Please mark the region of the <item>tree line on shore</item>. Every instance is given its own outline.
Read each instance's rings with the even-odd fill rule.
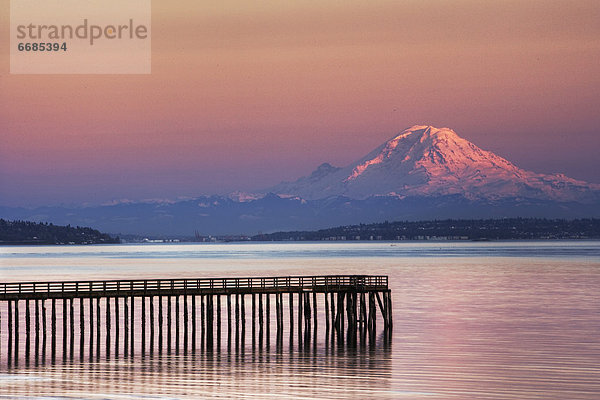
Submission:
[[[343,241],[362,240],[498,240],[549,239],[587,239],[600,238],[600,219],[577,219],[573,220],[532,218],[506,218],[504,219],[460,220],[402,221],[342,226],[312,231],[293,231],[254,235],[251,240],[262,241],[279,241],[283,240],[306,241],[339,240]]]
[[[0,219],[0,244],[91,244],[114,243],[120,243],[120,239],[101,232],[97,230],[87,227],[58,226],[51,223],[41,223],[26,221],[12,221]]]

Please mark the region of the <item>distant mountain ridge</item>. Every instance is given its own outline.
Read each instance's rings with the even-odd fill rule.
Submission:
[[[592,202],[600,200],[600,186],[569,178],[561,174],[553,175],[539,174],[521,169],[505,159],[489,151],[483,150],[472,143],[462,138],[449,128],[437,128],[430,126],[415,125],[389,140],[359,160],[345,167],[338,168],[326,163],[321,165],[310,176],[301,178],[293,182],[283,182],[265,191],[286,196],[293,195],[312,200],[333,196],[345,196],[355,199],[365,199],[369,197],[387,195],[400,197],[415,196],[434,197],[452,195],[460,195],[470,200],[483,200],[490,201],[509,198],[521,198],[558,201]]]
[[[0,217],[14,219],[86,226],[115,234],[163,235],[192,236],[196,231],[203,235],[254,234],[261,232],[309,230],[361,223],[375,223],[387,220],[478,219],[520,217],[553,218],[600,218],[600,186],[569,178],[563,175],[545,175],[523,170],[508,161],[461,138],[452,129],[416,125],[395,136],[362,158],[344,167],[335,167],[327,163],[321,165],[312,173],[293,182],[283,182],[271,188],[253,193],[234,192],[227,196],[203,196],[174,201],[127,201],[99,206],[81,207],[41,207],[34,209],[14,207],[0,207]]]

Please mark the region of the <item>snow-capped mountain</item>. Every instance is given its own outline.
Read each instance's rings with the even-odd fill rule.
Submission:
[[[92,226],[105,232],[166,235],[191,235],[196,231],[202,234],[231,234],[318,229],[340,225],[405,220],[501,218],[511,217],[578,218],[600,218],[600,185],[589,184],[560,175],[544,175],[522,170],[503,158],[479,148],[447,128],[438,129],[430,126],[413,126],[385,143],[363,158],[343,168],[322,164],[310,175],[293,182],[285,182],[259,193],[236,192],[226,196],[203,196],[175,201],[121,201],[100,206],[74,207],[41,207],[35,209],[0,207],[0,218],[54,223],[59,225]]]
[[[309,176],[301,178],[294,182],[284,182],[267,190],[280,195],[293,195],[312,200],[335,196],[344,196],[354,199],[365,199],[372,196],[431,197],[458,195],[470,200],[494,201],[508,198],[546,200],[562,202],[594,202],[600,200],[600,186],[569,178],[563,175],[545,175],[523,170],[501,157],[489,151],[485,151],[459,136],[452,129],[415,125],[389,140],[361,159],[343,168],[334,167],[326,163],[321,165]]]

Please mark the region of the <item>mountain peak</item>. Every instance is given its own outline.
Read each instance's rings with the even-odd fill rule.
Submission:
[[[585,201],[599,196],[600,187],[558,175],[545,175],[523,170],[498,155],[480,148],[448,128],[438,128],[428,125],[414,125],[393,137],[364,157],[342,168],[336,168],[327,163],[323,164],[309,176],[301,178],[294,182],[284,182],[270,189],[275,193],[298,196],[310,200],[339,195],[357,199],[383,195],[436,197],[440,196],[459,195],[471,200],[495,201],[504,198],[523,198],[562,201]]]

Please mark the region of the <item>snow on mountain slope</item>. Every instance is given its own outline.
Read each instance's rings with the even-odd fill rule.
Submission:
[[[600,186],[572,179],[562,175],[545,175],[523,170],[503,158],[482,149],[460,137],[452,129],[416,125],[399,134],[356,162],[342,168],[337,168],[324,163],[308,177],[303,177],[294,182],[284,182],[267,190],[280,195],[297,196],[310,200],[341,195],[356,199],[364,199],[375,195],[414,196],[432,197],[450,195],[461,195],[468,199],[492,201],[507,198],[539,199],[565,202],[569,201],[588,202],[600,200]]]

